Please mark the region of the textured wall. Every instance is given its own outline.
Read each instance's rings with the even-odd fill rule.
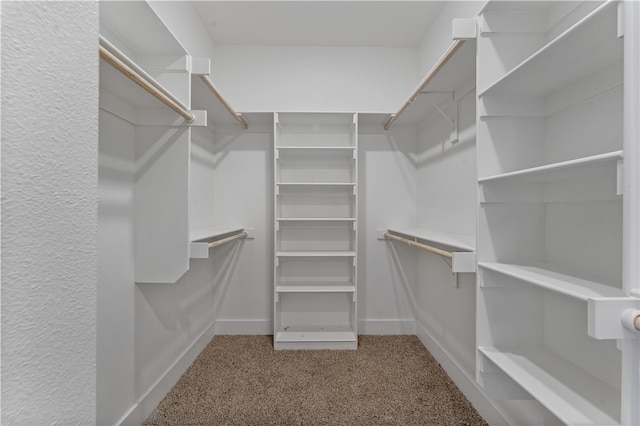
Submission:
[[[98,27],[98,4],[93,2],[3,2],[2,9],[2,343],[2,424],[90,424],[95,422],[96,356],[96,324],[98,77],[97,35]]]

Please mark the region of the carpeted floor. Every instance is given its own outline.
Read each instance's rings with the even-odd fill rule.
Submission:
[[[430,425],[487,425],[415,336],[360,336],[358,351],[273,351],[272,336],[216,336],[146,421],[145,425]]]

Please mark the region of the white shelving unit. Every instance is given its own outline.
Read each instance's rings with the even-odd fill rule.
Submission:
[[[615,340],[592,333],[592,322],[603,321],[592,309],[594,304],[628,297],[623,281],[623,38],[619,37],[619,2],[490,2],[480,13],[478,45],[478,171],[479,207],[477,301],[477,380],[491,396],[510,399],[534,398],[565,424],[622,424],[631,410],[629,395],[625,395],[623,355]]]
[[[191,126],[205,126],[206,122],[203,111],[189,111],[194,117],[191,123],[164,105],[105,61],[100,62],[100,109],[121,122],[135,126],[133,157],[126,160],[132,162],[133,173],[135,272],[135,281],[142,283],[175,283],[189,268],[190,237],[188,208]],[[101,47],[138,72],[152,85],[183,108],[189,110],[191,103],[190,58],[185,50],[147,2],[105,2],[100,4],[100,21]],[[105,154],[101,159],[101,170],[105,170],[112,165]],[[102,147],[101,152],[111,152],[111,147]],[[116,159],[122,154],[113,150],[112,155]]]
[[[274,271],[274,349],[357,349],[357,312],[356,308],[357,270],[357,114],[301,113],[276,113],[274,121],[275,146],[274,151],[275,202]]]

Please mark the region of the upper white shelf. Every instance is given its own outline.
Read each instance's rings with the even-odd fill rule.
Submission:
[[[591,13],[506,74],[482,92],[478,96],[539,96],[580,79],[622,58],[623,54],[623,42],[617,35],[617,1],[609,1]]]
[[[106,36],[128,55],[135,59],[136,54],[155,55],[183,55],[187,52],[177,39],[146,1],[104,1],[99,3],[100,11],[100,34]]]
[[[496,365],[565,424],[570,425],[617,425],[621,422],[613,417],[612,413],[619,413],[620,392],[572,363],[542,347],[527,347],[508,349],[489,347],[478,347],[479,351]]]
[[[191,242],[209,242],[213,241],[242,232],[245,229],[242,227],[230,227],[228,228],[209,228],[193,230],[190,233],[190,238]]]
[[[429,229],[419,228],[388,228],[389,232],[410,238],[426,241],[460,250],[474,252],[475,250],[475,238],[470,236],[451,234]]]
[[[506,173],[478,179],[478,183],[488,183],[516,178],[525,178],[541,182],[557,181],[563,179],[574,177],[580,177],[578,171],[589,174],[601,169],[611,168],[615,171],[617,161],[623,158],[623,151],[614,151],[607,153],[556,163]]]
[[[625,296],[622,290],[618,288],[598,282],[579,278],[568,274],[564,271],[560,272],[559,268],[548,265],[535,265],[537,266],[496,263],[479,262],[478,266],[482,269],[489,270],[555,292],[577,299],[585,301],[591,298],[608,297],[621,297]],[[611,284],[620,286],[619,282],[615,282]]]
[[[442,66],[428,81],[426,86],[422,87],[425,79],[420,83],[400,110],[395,113],[396,117],[395,124],[416,124],[422,121],[435,110],[434,104],[441,104],[447,99],[452,99],[454,91],[473,79],[475,75],[476,47],[476,40],[465,40],[452,56],[440,59],[445,61]]]

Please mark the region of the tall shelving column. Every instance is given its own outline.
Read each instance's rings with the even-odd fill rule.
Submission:
[[[275,113],[274,118],[274,254],[274,349],[357,349],[357,341],[357,115],[326,113]]]
[[[486,4],[478,19],[478,185],[479,189],[477,307],[477,381],[492,397],[508,399],[535,399],[565,424],[623,424],[629,408],[628,402],[639,396],[627,395],[621,381],[625,373],[615,331],[622,326],[612,310],[600,315],[600,308],[629,298],[622,281],[623,235],[623,198],[621,181],[623,162],[623,51],[618,2],[539,2],[497,1]]]

